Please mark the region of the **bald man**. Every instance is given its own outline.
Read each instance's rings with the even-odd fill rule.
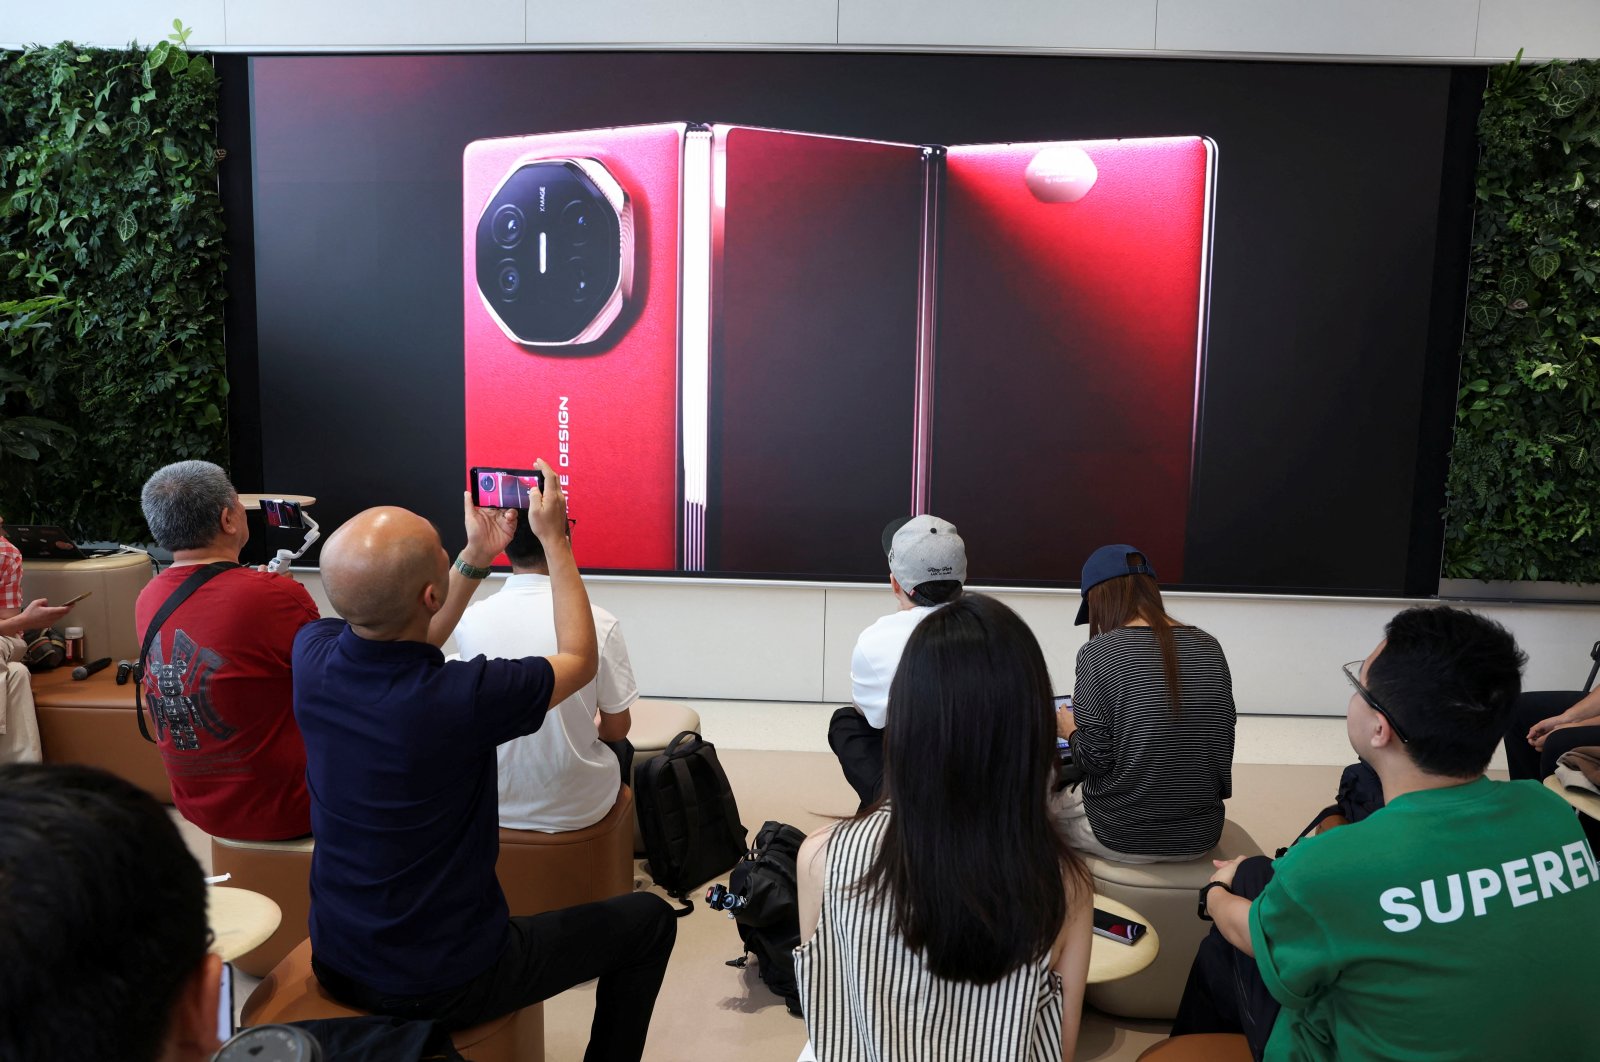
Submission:
[[[568,541],[565,502],[551,468],[540,460],[548,489],[530,500],[529,521],[549,560],[557,652],[545,658],[445,661],[439,647],[448,639],[476,587],[516,529],[515,511],[476,508],[464,497],[467,546],[452,564],[433,525],[405,509],[382,507],[359,513],[330,537],[321,554],[323,585],[341,620],[322,620],[301,630],[294,647],[295,713],[304,736],[315,848],[311,870],[313,971],[330,994],[356,1008],[403,1018],[432,1018],[453,1029],[479,1024],[599,977],[588,1059],[638,1059],[676,932],[670,906],[656,896],[640,893],[531,917],[511,918],[494,872],[498,850],[496,746],[539,729],[547,711],[587,684],[596,674],[597,652],[591,608]]]

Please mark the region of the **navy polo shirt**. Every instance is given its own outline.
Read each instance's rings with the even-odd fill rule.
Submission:
[[[445,661],[439,649],[425,643],[372,641],[356,635],[341,619],[325,619],[302,626],[293,647],[294,712],[305,741],[313,836],[310,933],[314,955],[329,967],[379,992],[409,997],[460,987],[488,969],[504,944],[508,910],[494,871],[498,852],[496,745],[538,729],[551,699],[554,675],[547,659]]]

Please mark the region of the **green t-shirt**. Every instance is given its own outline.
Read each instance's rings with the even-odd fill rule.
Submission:
[[[1249,925],[1256,961],[1270,993],[1283,1004],[1266,1050],[1267,1060],[1600,1059],[1600,1024],[1592,1020],[1600,950],[1600,871],[1571,808],[1536,782],[1478,780],[1457,787],[1404,794],[1365,820],[1301,842],[1277,861],[1274,878],[1250,907]]]

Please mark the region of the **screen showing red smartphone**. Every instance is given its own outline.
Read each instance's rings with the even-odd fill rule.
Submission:
[[[1088,554],[1105,542],[1134,541],[1148,554],[1165,582],[1181,582],[1203,392],[1216,145],[1202,136],[950,147],[941,199],[930,488],[930,510],[957,524],[968,542],[982,542],[989,577],[1075,581]]]
[[[471,142],[465,149],[463,203],[466,451],[469,465],[499,467],[541,456],[552,465],[567,496],[569,514],[584,523],[581,562],[585,567],[671,571],[679,562],[679,453],[678,400],[680,205],[685,125],[680,123],[520,136]]]
[[[532,496],[543,493],[543,474],[540,470],[474,467],[469,470],[468,477],[474,505],[481,508],[530,509]]]

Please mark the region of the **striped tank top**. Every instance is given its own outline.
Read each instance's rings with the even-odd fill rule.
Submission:
[[[994,984],[983,986],[942,980],[928,971],[921,956],[909,950],[894,930],[887,907],[852,887],[865,874],[880,845],[890,812],[884,807],[864,819],[836,826],[827,848],[827,869],[819,923],[813,937],[795,951],[795,967],[808,1034],[818,1062],[1036,1062],[1062,1059],[1062,985],[1048,955],[1016,970]]]

